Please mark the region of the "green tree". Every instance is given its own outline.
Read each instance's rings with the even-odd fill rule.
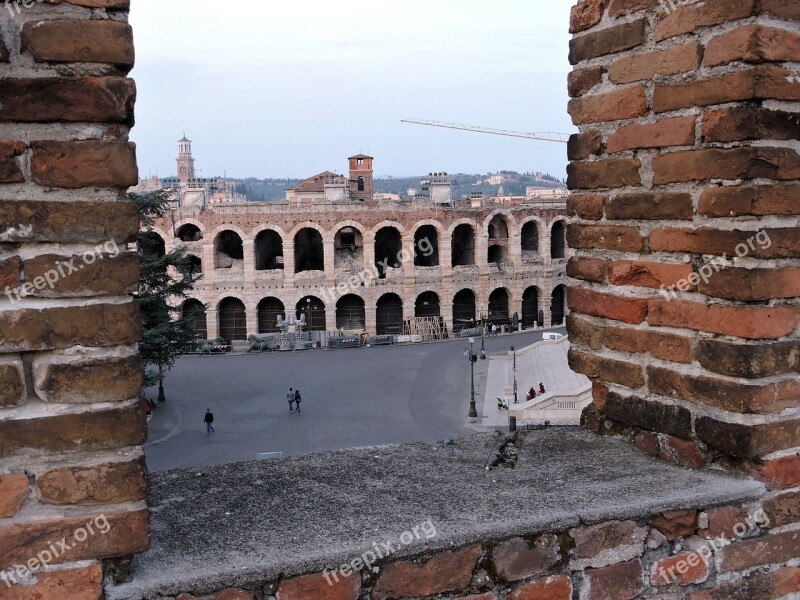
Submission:
[[[159,383],[159,401],[164,401],[163,380],[166,372],[173,366],[175,361],[196,338],[188,320],[182,318],[180,306],[200,274],[194,272],[183,248],[179,247],[166,253],[164,241],[153,230],[155,219],[168,215],[175,192],[168,190],[159,190],[140,194],[130,193],[129,198],[139,209],[141,226],[137,241],[137,247],[141,262],[140,288],[134,296],[139,300],[143,324],[143,333],[139,348],[145,367],[145,387]]]

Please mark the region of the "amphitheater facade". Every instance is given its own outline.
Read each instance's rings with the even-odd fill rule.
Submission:
[[[248,334],[277,331],[277,315],[305,313],[311,331],[362,331],[369,334],[401,333],[405,322],[416,318],[439,317],[450,336],[476,318],[505,323],[516,313],[524,327],[562,323],[565,309],[565,241],[563,209],[528,206],[496,207],[486,200],[480,208],[435,207],[426,202],[322,204],[298,207],[285,203],[255,203],[213,206],[205,210],[178,208],[155,224],[155,232],[163,238],[167,249],[183,245],[202,276],[182,311],[195,320],[199,335],[244,340]]]

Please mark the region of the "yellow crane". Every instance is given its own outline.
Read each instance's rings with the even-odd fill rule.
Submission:
[[[562,143],[567,143],[569,139],[570,135],[561,133],[549,132],[527,133],[507,130],[465,125],[454,123],[450,123],[421,119],[402,119],[402,123],[459,130],[487,134],[543,141]]]

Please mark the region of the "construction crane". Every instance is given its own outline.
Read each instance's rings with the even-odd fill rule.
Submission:
[[[568,143],[569,138],[569,134],[549,132],[530,133],[465,125],[420,119],[402,119],[402,123],[412,124],[449,129],[461,130],[465,131],[502,136],[561,143]]]

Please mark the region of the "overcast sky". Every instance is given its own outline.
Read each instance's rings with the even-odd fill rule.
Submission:
[[[433,171],[481,173],[498,170],[543,171],[565,177],[566,145],[522,140],[399,124],[402,118],[414,117],[530,132],[549,131],[569,133],[574,131],[567,113],[568,17],[572,0],[421,0],[344,2],[339,0],[242,0],[222,3],[216,0],[139,0],[132,4],[131,19],[136,39],[137,65],[133,73],[138,85],[137,122],[131,138],[137,143],[141,176],[175,174],[176,141],[185,133],[192,141],[200,176],[306,177],[327,169],[343,173],[347,157],[360,151],[376,156],[376,175],[418,175]]]

